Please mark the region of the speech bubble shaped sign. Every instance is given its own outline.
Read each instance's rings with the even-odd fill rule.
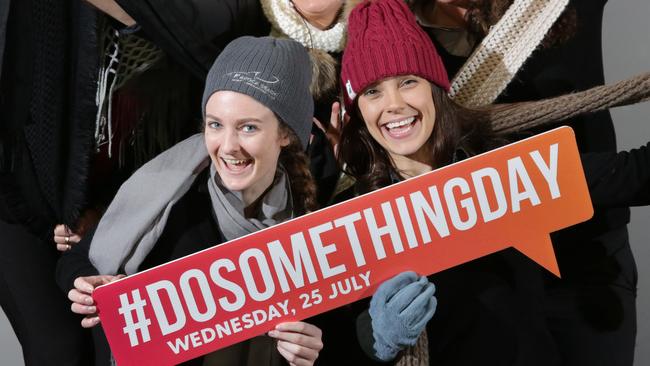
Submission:
[[[495,150],[217,246],[98,288],[93,295],[98,307],[101,321],[115,357],[120,365],[169,365],[182,362],[266,332],[280,322],[304,319],[371,295],[381,282],[405,270],[431,274],[513,246],[559,277],[559,271],[548,233],[588,220],[593,212],[573,132],[569,127],[563,127]]]

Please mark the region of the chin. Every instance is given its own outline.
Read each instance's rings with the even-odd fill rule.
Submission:
[[[387,149],[392,155],[408,156],[412,155],[416,153],[423,147],[426,142],[419,142],[419,138],[406,141],[402,141],[396,144],[388,144]]]
[[[410,156],[416,153],[419,149],[414,149],[411,147],[397,147],[399,148],[395,148],[389,149],[389,151],[392,155],[405,156]]]
[[[244,190],[250,186],[249,181],[250,181],[249,177],[243,179],[227,177],[226,175],[220,173],[221,184],[226,188],[231,191],[240,191]]]

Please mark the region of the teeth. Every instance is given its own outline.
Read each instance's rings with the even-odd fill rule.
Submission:
[[[385,126],[389,129],[397,128],[400,127],[411,124],[415,119],[415,117],[410,117],[406,119],[405,120],[387,123]]]
[[[231,165],[241,165],[245,164],[249,162],[249,159],[234,159],[222,158],[225,162]]]

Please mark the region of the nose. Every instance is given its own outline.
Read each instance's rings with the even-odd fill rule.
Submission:
[[[229,154],[237,152],[240,150],[239,137],[235,129],[230,129],[223,134],[223,139],[221,144],[221,148],[222,152]]]
[[[398,88],[390,88],[385,91],[386,97],[386,111],[390,113],[399,113],[405,108],[406,104],[402,95]]]

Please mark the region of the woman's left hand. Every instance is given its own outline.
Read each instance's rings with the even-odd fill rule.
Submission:
[[[337,101],[332,104],[331,114],[330,121],[328,125],[324,125],[317,119],[313,117],[313,122],[325,133],[326,137],[332,148],[336,157],[338,157],[338,145],[341,138],[342,131],[343,125],[349,121],[349,116],[346,114],[342,122],[340,117],[341,113],[341,103]]]
[[[313,365],[323,347],[321,329],[311,324],[303,322],[290,322],[278,324],[275,329],[268,332],[269,336],[277,339],[277,348],[280,354],[288,361],[291,366],[309,366]]]
[[[61,224],[55,226],[53,239],[56,244],[57,250],[62,251],[67,251],[71,249],[72,245],[76,244],[81,240],[81,236],[71,230],[68,226]]]

